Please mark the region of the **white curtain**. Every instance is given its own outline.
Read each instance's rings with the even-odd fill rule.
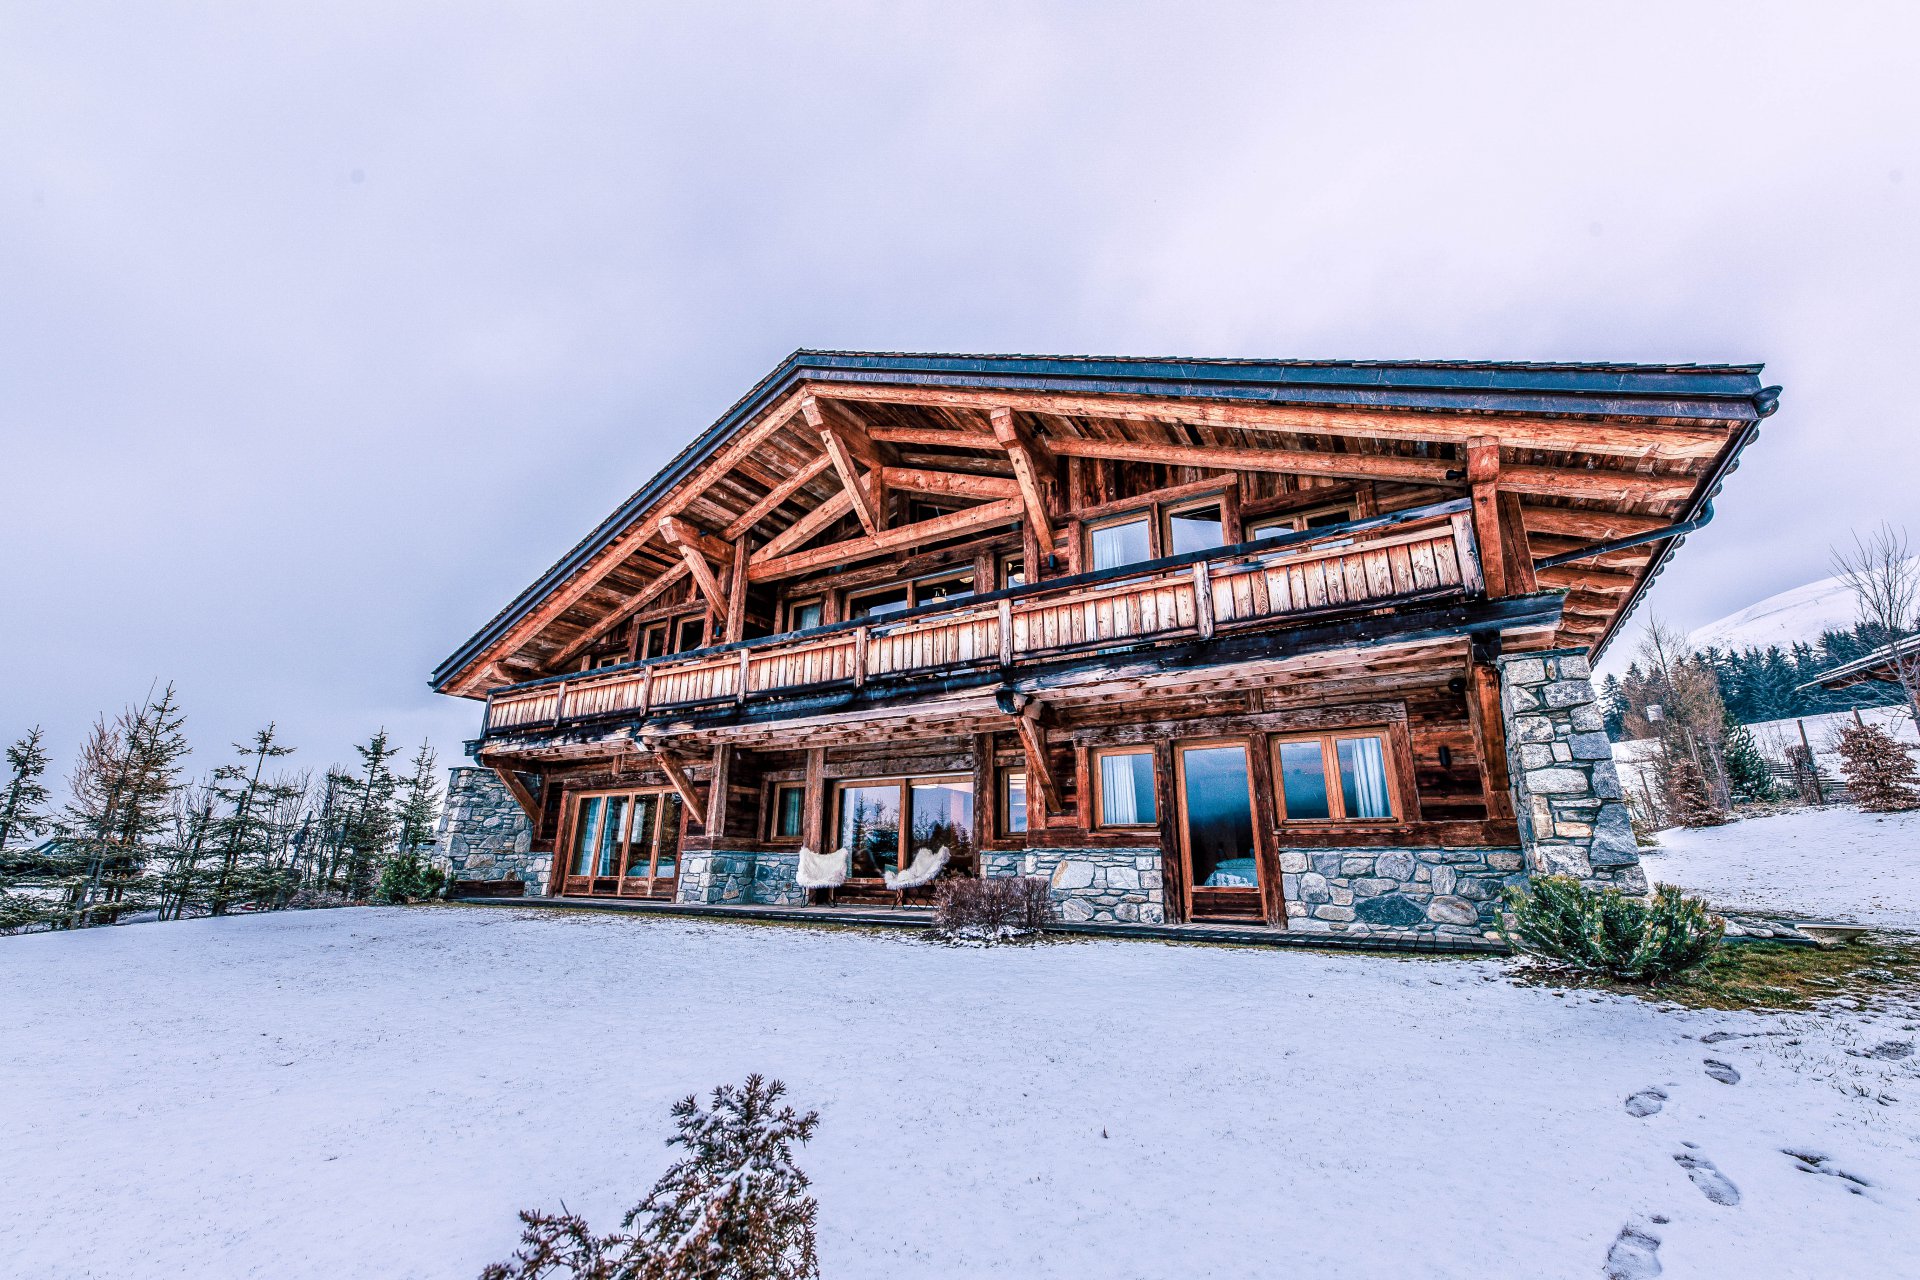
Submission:
[[[1340,740],[1338,746],[1342,769],[1349,784],[1347,798],[1350,819],[1391,817],[1391,812],[1381,738],[1373,737]]]
[[[1102,826],[1136,825],[1140,820],[1136,794],[1133,756],[1124,754],[1112,754],[1100,757],[1101,772]]]
[[[1149,558],[1147,547],[1147,528],[1145,520],[1137,520],[1094,528],[1091,535],[1092,567],[1095,571],[1122,566]]]

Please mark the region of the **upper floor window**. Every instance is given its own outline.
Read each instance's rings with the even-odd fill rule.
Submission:
[[[1251,523],[1247,533],[1248,540],[1256,540],[1292,531],[1303,531],[1348,523],[1356,518],[1350,505],[1337,505],[1268,518]]]
[[[1091,568],[1096,571],[1142,562],[1153,558],[1151,520],[1145,513],[1109,521],[1091,526],[1089,532]]]
[[[1218,500],[1171,508],[1165,514],[1165,555],[1176,555],[1219,548],[1224,545],[1223,507]]]
[[[664,656],[668,651],[669,623],[660,622],[647,627],[641,635],[636,657],[648,659]]]
[[[684,652],[699,648],[704,644],[706,631],[704,615],[681,619],[678,625],[676,652]]]
[[[1016,554],[1002,557],[999,564],[999,588],[1006,589],[1027,585],[1028,580],[1025,569],[1024,557]]]
[[[788,602],[787,608],[787,631],[807,630],[823,625],[824,613],[824,603],[820,598]]]
[[[966,598],[974,594],[974,576],[970,573],[946,574],[900,583],[849,595],[847,603],[849,619],[878,619],[913,608]]]

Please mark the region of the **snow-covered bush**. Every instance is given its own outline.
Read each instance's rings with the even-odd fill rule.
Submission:
[[[1896,812],[1920,807],[1920,776],[1916,775],[1915,765],[1903,746],[1884,729],[1876,725],[1855,725],[1844,729],[1839,736],[1838,747],[1849,792],[1859,807],[1870,812]]]
[[[941,940],[980,942],[1008,941],[1033,936],[1045,930],[1055,918],[1047,880],[1035,877],[953,877],[939,882],[935,892],[933,935]]]
[[[555,1215],[522,1211],[523,1247],[509,1263],[489,1265],[481,1280],[531,1280],[547,1276],[583,1280],[818,1280],[814,1230],[818,1204],[807,1192],[810,1182],[793,1161],[792,1145],[809,1141],[818,1123],[818,1113],[796,1114],[790,1106],[775,1108],[786,1086],[754,1074],[740,1088],[717,1086],[707,1107],[690,1094],[672,1107],[678,1131],[667,1143],[687,1151],[623,1219],[620,1233],[596,1237],[583,1219],[564,1210]]]
[[[1502,922],[1502,936],[1517,950],[1577,969],[1627,981],[1660,982],[1704,961],[1720,942],[1724,926],[1701,899],[1684,896],[1673,886],[1658,886],[1649,903],[1612,890],[1591,890],[1571,876],[1538,876],[1527,887],[1508,890],[1508,915]]]

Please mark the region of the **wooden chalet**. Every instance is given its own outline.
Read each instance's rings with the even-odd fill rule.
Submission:
[[[1068,918],[1151,923],[1220,920],[1289,929],[1440,936],[1483,933],[1502,883],[1543,868],[1633,887],[1638,875],[1586,670],[1684,536],[1707,521],[1717,489],[1778,399],[1756,367],[1113,359],[800,352],[790,357],[439,668],[432,687],[486,705],[474,754],[523,807],[531,832],[523,871],[535,892],[723,903],[918,905],[932,890],[889,886],[925,850],[946,849],[945,876],[1043,874]],[[811,890],[795,883],[801,852],[848,851],[844,884]]]

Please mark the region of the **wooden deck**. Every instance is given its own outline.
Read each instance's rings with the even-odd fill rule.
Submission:
[[[501,688],[489,696],[483,736],[610,718],[640,718],[667,709],[776,697],[824,687],[865,685],[868,681],[977,668],[1015,668],[1024,662],[1125,644],[1213,637],[1218,632],[1257,629],[1347,608],[1481,592],[1483,586],[1468,503],[1457,501],[1347,524],[1007,590],[949,605],[916,610],[893,622],[842,624]]]

